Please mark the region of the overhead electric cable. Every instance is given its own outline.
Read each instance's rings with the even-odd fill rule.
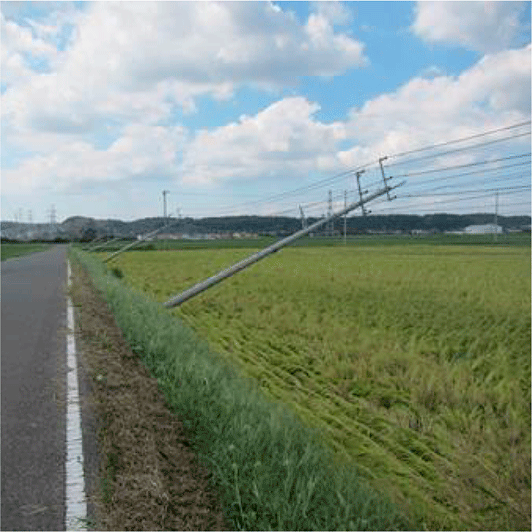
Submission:
[[[501,139],[497,139],[474,145],[455,149],[437,153],[432,155],[428,155],[412,159],[408,159],[405,161],[401,161],[397,163],[393,163],[386,166],[390,167],[395,167],[400,165],[409,164],[413,162],[417,162],[423,160],[440,157],[448,154],[461,152],[486,146],[502,142],[513,139],[531,135],[530,131],[516,135],[505,137]]]
[[[445,189],[485,184],[488,185],[500,181],[504,181],[507,183],[514,180],[519,179],[524,179],[528,176],[526,174],[518,173],[513,174],[506,174],[502,176],[497,177],[479,181],[475,181],[475,180],[457,183],[440,185],[427,189],[423,188],[418,191],[421,192],[425,192],[429,190],[434,190]],[[418,189],[414,189],[417,191]]]
[[[440,172],[446,171],[452,169],[469,167],[490,164],[497,162],[519,158],[530,157],[532,153],[528,153],[524,154],[513,155],[505,157],[471,163],[468,163],[460,165],[456,165],[439,168],[407,173],[400,176],[404,178],[409,177]]]
[[[522,166],[530,166],[530,162],[519,162],[492,168],[485,168],[468,172],[464,172],[457,174],[453,174],[450,176],[446,176],[430,179],[419,181],[416,182],[416,185],[432,182],[458,178],[460,177],[479,174],[485,175],[488,173],[498,173],[502,171],[506,171],[507,169],[514,168]]]
[[[448,192],[441,192],[427,193],[430,191],[424,191],[424,193],[418,194],[408,194],[402,196],[405,198],[430,197],[435,196],[454,196],[458,194],[479,193],[488,193],[497,191],[514,190],[524,190],[532,188],[530,185],[521,185],[523,186],[505,187],[498,187],[487,189],[464,190]]]
[[[341,178],[345,178],[351,175],[355,175],[357,171],[362,170],[369,171],[373,169],[379,169],[378,158],[377,160],[355,168],[348,169],[333,175],[294,189],[286,191],[264,198],[247,201],[231,205],[221,206],[219,211],[211,216],[227,216],[228,211],[235,211],[238,207],[261,206],[280,201],[295,195],[315,191],[330,185],[335,181]],[[525,126],[530,125],[531,121],[526,121],[520,123],[440,143],[390,155],[385,159],[395,159],[419,152],[431,150],[458,143]],[[386,168],[442,156],[457,152],[471,150],[525,136],[530,135],[530,131],[496,139],[481,143],[454,149],[404,161],[394,162],[386,166]],[[379,179],[364,186],[365,189],[381,183],[383,179]],[[423,175],[422,171],[415,173],[407,173],[406,176]],[[446,169],[465,167],[469,165],[458,165]],[[502,158],[490,162],[506,159]],[[442,171],[445,169],[437,169],[436,171]],[[471,163],[472,167],[477,163]],[[201,195],[191,193],[189,195]]]
[[[396,158],[411,154],[441,147],[452,144],[463,142],[496,133],[502,131],[513,129],[526,125],[530,125],[532,121],[527,121],[516,124],[500,128],[469,136],[440,143],[426,146],[412,150],[402,152],[390,155],[388,158]]]

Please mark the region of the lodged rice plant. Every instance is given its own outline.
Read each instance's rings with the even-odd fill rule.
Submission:
[[[337,464],[353,464],[375,489],[385,492],[428,528],[530,529],[530,249],[526,247],[403,245],[391,246],[314,247],[286,249],[182,305],[172,313],[189,326],[244,377],[250,379],[267,399],[286,406],[330,448]],[[160,302],[249,254],[243,250],[200,250],[183,252],[132,252],[121,256],[118,262],[127,284]]]

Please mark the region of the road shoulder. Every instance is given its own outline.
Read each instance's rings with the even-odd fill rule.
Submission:
[[[176,415],[170,412],[154,378],[127,345],[106,304],[94,289],[87,275],[77,264],[72,263],[73,281],[71,295],[76,313],[76,336],[79,358],[84,440],[98,442],[91,448],[85,450],[87,494],[89,505],[89,527],[101,530],[153,530],[157,529],[186,530],[223,530],[227,528],[217,497],[209,485],[209,473],[199,463],[191,450],[181,423]]]

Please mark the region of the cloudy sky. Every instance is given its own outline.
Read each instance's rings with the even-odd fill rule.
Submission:
[[[497,190],[500,214],[530,214],[530,139],[531,87],[530,2],[5,2],[1,2],[1,219],[46,222],[53,204],[59,221],[75,215],[128,220],[163,214],[162,190],[168,190],[169,214],[198,217],[249,213],[299,215],[300,204],[309,216],[325,213],[330,189],[336,206],[359,195],[353,170],[365,169],[360,180],[370,191],[379,187],[381,156],[385,175],[407,183],[395,191],[398,200],[374,202],[373,213],[494,212]]]

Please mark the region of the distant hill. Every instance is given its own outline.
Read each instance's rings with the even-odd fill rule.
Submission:
[[[101,220],[85,217],[73,216],[58,224],[28,224],[12,222],[1,222],[2,238],[18,240],[41,239],[61,239],[78,240],[83,238],[90,239],[106,235],[130,238],[153,231],[166,225],[162,217],[145,218],[129,222],[118,220]],[[349,234],[375,232],[433,232],[460,231],[471,225],[480,225],[493,223],[494,217],[492,213],[482,213],[461,215],[441,213],[425,215],[381,215],[353,216],[347,218],[347,230]],[[219,217],[171,219],[171,225],[163,232],[171,234],[190,235],[246,233],[281,236],[295,232],[302,227],[300,218],[289,217],[252,216],[235,216],[231,217]],[[498,216],[498,223],[505,231],[516,230],[530,230],[531,216]],[[336,231],[343,230],[343,220],[336,220],[335,225]],[[310,218],[306,220],[310,224],[319,219]]]

